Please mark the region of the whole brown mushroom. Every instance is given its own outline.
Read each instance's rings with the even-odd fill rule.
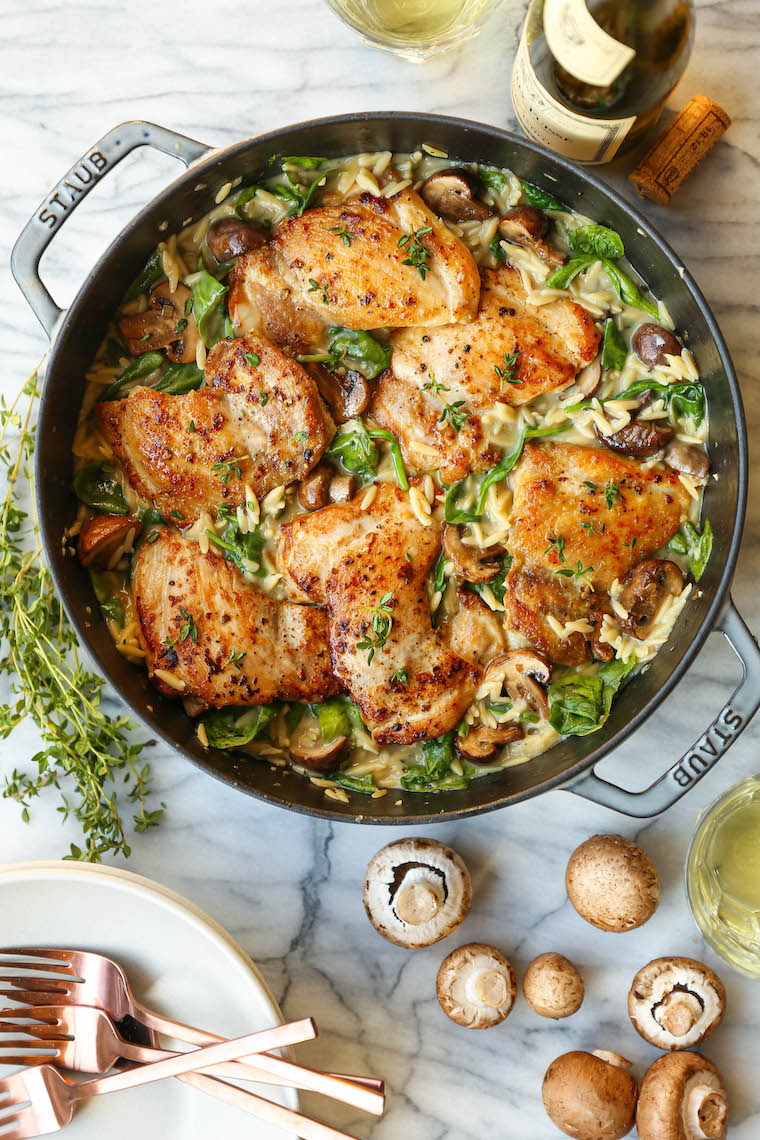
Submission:
[[[439,1003],[448,1017],[465,1028],[484,1029],[497,1025],[504,1021],[513,1008],[517,990],[514,972],[507,958],[496,947],[480,943],[471,943],[458,948],[444,960],[437,975],[436,988]]]
[[[628,1011],[635,1029],[646,1040],[662,1050],[687,1049],[703,1041],[720,1023],[725,1012],[726,994],[722,981],[708,966],[694,959],[681,957],[662,957],[650,962],[638,972],[633,981],[628,998]]]
[[[648,921],[657,909],[660,895],[660,882],[655,868],[648,856],[638,845],[619,835],[594,835],[578,847],[570,858],[566,872],[566,890],[571,903],[582,918],[599,929],[617,933],[634,929]]]
[[[479,178],[464,168],[448,168],[432,174],[423,184],[420,190],[421,196],[428,207],[445,219],[456,222],[473,221],[484,221],[493,214],[493,209],[476,198],[480,188]]]
[[[234,215],[218,218],[210,225],[206,237],[206,245],[217,262],[221,264],[241,255],[259,248],[267,242],[268,234],[263,227],[253,222],[241,219]]]
[[[725,1137],[728,1111],[728,1098],[724,1080],[716,1066],[704,1056],[688,1052],[666,1054],[654,1062],[643,1078],[636,1117],[639,1140],[721,1140]]]
[[[572,962],[557,952],[548,952],[540,955],[529,964],[523,979],[523,991],[527,1002],[536,1013],[543,1017],[555,1019],[561,1019],[571,1016],[580,1009],[584,996],[584,985],[582,977]]]
[[[638,327],[632,336],[631,348],[641,361],[650,368],[660,365],[667,365],[667,355],[675,356],[682,355],[682,346],[675,336],[669,331],[654,323],[645,323]]]
[[[542,1095],[546,1112],[560,1131],[578,1140],[620,1140],[630,1132],[634,1123],[638,1089],[636,1080],[628,1071],[631,1063],[617,1054],[601,1050],[594,1053],[575,1051],[559,1057],[549,1066],[543,1082]]]
[[[633,568],[624,580],[617,601],[627,613],[627,617],[618,619],[621,629],[640,640],[645,639],[652,633],[659,611],[668,597],[679,597],[684,587],[683,573],[673,561],[658,559],[646,559]]]

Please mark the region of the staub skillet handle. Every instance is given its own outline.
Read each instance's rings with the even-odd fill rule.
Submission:
[[[760,706],[760,647],[730,600],[716,628],[722,632],[742,663],[743,677],[733,695],[697,742],[658,780],[642,792],[631,792],[600,778],[593,769],[576,779],[566,790],[630,816],[642,818],[654,816],[669,808],[698,782],[730,748]]]
[[[63,311],[55,302],[39,276],[39,260],[55,234],[79,203],[101,179],[127,155],[140,146],[151,146],[178,159],[188,166],[211,149],[207,145],[178,133],[148,122],[130,121],[115,127],[88,150],[46,197],[23,230],[14,247],[11,259],[12,272],[33,311],[50,338]]]

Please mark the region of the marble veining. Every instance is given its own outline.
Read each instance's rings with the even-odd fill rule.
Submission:
[[[374,851],[402,831],[330,825],[266,807],[224,787],[164,751],[153,749],[157,794],[169,804],[162,828],[136,839],[129,868],[181,891],[227,926],[257,961],[288,1016],[315,1015],[322,1034],[307,1056],[328,1068],[382,1073],[391,1087],[389,1112],[379,1123],[305,1097],[308,1107],[359,1137],[380,1140],[545,1140],[555,1134],[540,1105],[540,1083],[549,1061],[569,1048],[610,1048],[630,1057],[639,1076],[657,1054],[630,1027],[624,1004],[632,976],[650,958],[668,952],[702,957],[721,972],[729,992],[730,1013],[704,1050],[725,1071],[732,1099],[732,1140],[760,1137],[760,987],[722,966],[704,947],[688,913],[681,879],[686,848],[700,810],[728,785],[758,770],[759,718],[714,770],[665,817],[638,823],[559,791],[508,810],[428,830],[455,846],[472,869],[475,903],[461,931],[440,945],[412,954],[382,941],[366,920],[360,895],[364,869]],[[524,5],[507,0],[477,40],[420,68],[367,48],[317,0],[251,0],[215,15],[201,0],[171,6],[98,0],[51,5],[47,0],[0,0],[0,121],[6,150],[0,181],[0,235],[4,265],[16,235],[46,192],[95,139],[121,120],[144,117],[217,145],[300,119],[349,110],[403,109],[446,112],[514,128],[507,84]],[[668,208],[643,208],[681,255],[714,308],[735,360],[743,390],[752,450],[760,432],[756,331],[759,314],[758,203],[757,0],[700,0],[693,60],[671,104],[676,110],[698,90],[723,104],[735,120],[725,138]],[[502,1027],[478,1034],[450,1024],[437,1006],[433,984],[440,960],[456,945],[472,940],[494,941],[511,957],[519,973],[542,950],[560,950],[576,962],[585,976],[587,999],[576,1017],[556,1024],[536,1017],[522,1000]],[[605,935],[582,923],[565,898],[563,875],[569,852],[591,833],[613,829],[643,842],[664,880],[662,905],[648,926],[624,936]],[[145,152],[130,156],[78,209],[43,260],[43,274],[57,300],[66,304],[114,233],[178,170],[172,159]],[[724,702],[740,670],[728,647],[715,634],[668,703],[605,764],[632,786],[642,786],[672,762]],[[3,345],[2,392],[13,393],[46,350],[42,332],[6,271],[0,281],[0,340]],[[0,862],[59,857],[76,835],[44,800],[25,827],[12,804],[0,801]],[[753,467],[745,535],[733,597],[753,630],[760,630],[756,564],[760,551],[760,474]],[[603,176],[633,199],[626,177],[633,155],[602,170]],[[5,760],[36,750],[30,729],[2,746]]]

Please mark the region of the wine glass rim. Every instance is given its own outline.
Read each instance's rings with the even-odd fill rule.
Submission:
[[[381,49],[401,54],[407,54],[411,58],[427,56],[462,43],[467,38],[461,27],[450,27],[447,32],[411,43],[391,33],[384,33],[380,28],[369,30],[358,23],[345,9],[345,0],[322,0],[338,18],[355,32],[366,42]],[[480,0],[480,6],[467,31],[471,36],[479,32],[485,20],[504,0]]]

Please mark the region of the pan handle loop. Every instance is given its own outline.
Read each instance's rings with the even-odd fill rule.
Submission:
[[[716,628],[722,632],[743,665],[742,680],[730,699],[700,738],[663,776],[642,792],[631,792],[597,776],[593,768],[565,787],[568,791],[627,815],[640,818],[655,816],[673,805],[709,771],[728,750],[747,725],[760,705],[760,647],[730,599]]]
[[[63,312],[53,299],[39,276],[39,264],[42,255],[57,231],[91,189],[126,156],[138,147],[151,146],[178,159],[188,166],[212,149],[205,144],[155,124],[139,121],[129,121],[114,128],[105,135],[80,158],[46,197],[22,231],[12,251],[11,266],[15,280],[50,338]]]

